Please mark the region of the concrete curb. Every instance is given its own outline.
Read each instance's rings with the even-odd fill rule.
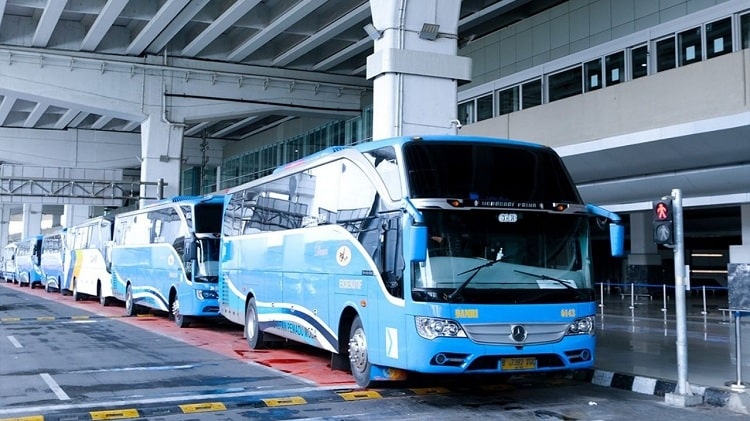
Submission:
[[[595,369],[591,376],[590,383],[606,387],[612,387],[639,393],[661,396],[673,393],[678,385],[676,381],[658,379]],[[694,395],[700,396],[704,405],[719,407],[724,407],[731,411],[750,415],[750,394],[743,392],[738,392],[718,388],[698,386],[690,384],[691,389]]]

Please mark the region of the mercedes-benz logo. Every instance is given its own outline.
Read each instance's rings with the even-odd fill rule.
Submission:
[[[514,325],[512,326],[511,327],[511,338],[515,341],[520,343],[525,341],[527,337],[527,332],[525,328],[523,326],[519,325]]]

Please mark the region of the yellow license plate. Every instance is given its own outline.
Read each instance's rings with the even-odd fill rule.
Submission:
[[[518,358],[505,358],[501,359],[500,366],[500,370],[521,370],[534,369],[537,367],[537,363],[536,358],[532,357],[520,357]]]

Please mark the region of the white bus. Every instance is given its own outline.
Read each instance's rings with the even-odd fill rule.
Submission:
[[[113,216],[99,216],[69,228],[67,233],[69,252],[67,276],[61,284],[61,291],[65,294],[71,293],[75,301],[90,297],[96,297],[102,305],[106,306],[112,302],[115,298],[112,288],[112,282],[110,270],[109,249],[111,245],[113,230]]]

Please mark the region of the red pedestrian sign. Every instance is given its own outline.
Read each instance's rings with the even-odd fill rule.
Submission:
[[[655,216],[657,220],[666,220],[670,219],[670,212],[669,208],[666,203],[662,202],[658,202],[654,210],[655,210]]]

